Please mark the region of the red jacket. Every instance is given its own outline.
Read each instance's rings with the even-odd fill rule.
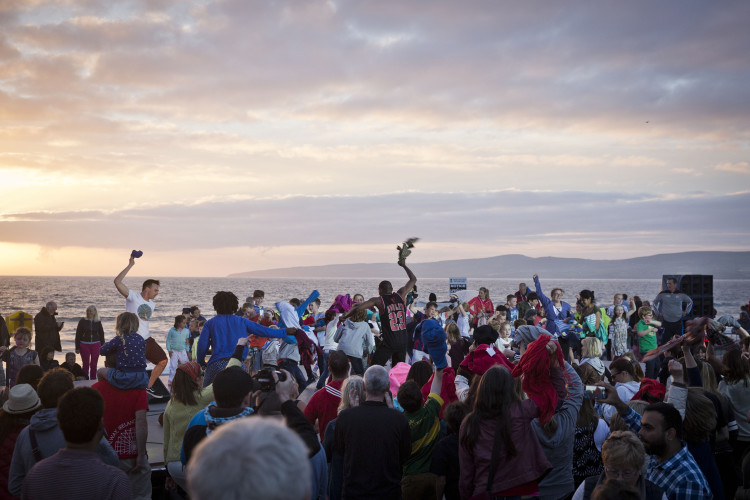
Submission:
[[[324,387],[313,394],[304,410],[304,414],[307,419],[314,424],[318,419],[318,426],[321,442],[324,441],[326,428],[329,422],[337,417],[337,412],[341,397],[341,387],[344,381],[337,381],[333,380]]]

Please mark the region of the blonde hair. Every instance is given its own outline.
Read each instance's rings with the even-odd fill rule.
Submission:
[[[584,357],[593,358],[600,358],[602,355],[602,343],[598,338],[594,337],[586,337],[581,341],[582,345],[582,353]]]
[[[92,305],[91,305],[87,307],[86,311],[86,315],[87,319],[93,320],[95,322],[100,322],[100,318],[96,306]]]
[[[460,338],[460,330],[455,322],[451,322],[445,327],[446,336],[450,342],[457,342]]]
[[[116,325],[115,327],[117,334],[121,336],[128,333],[137,332],[139,328],[140,323],[137,315],[131,312],[123,312],[118,315],[116,319]]]
[[[342,410],[358,406],[366,399],[364,388],[364,382],[362,377],[357,375],[352,375],[345,380],[341,389],[341,399],[338,408],[338,412],[341,412]]]
[[[620,466],[631,466],[640,472],[645,462],[645,450],[643,445],[639,438],[633,433],[629,431],[613,431],[602,445],[601,451],[602,461],[605,465]]]

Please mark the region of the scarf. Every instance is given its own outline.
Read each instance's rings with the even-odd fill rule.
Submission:
[[[204,415],[206,422],[206,435],[208,435],[219,426],[228,422],[241,418],[248,417],[254,413],[253,409],[249,407],[244,408],[241,412],[233,416],[225,417],[213,417],[210,413],[210,408],[216,406],[216,402],[212,402],[205,408]]]

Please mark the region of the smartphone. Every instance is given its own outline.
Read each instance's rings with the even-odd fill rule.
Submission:
[[[602,387],[590,385],[586,385],[584,392],[584,397],[588,399],[593,399],[597,400],[606,399],[607,395],[606,394],[606,389]]]

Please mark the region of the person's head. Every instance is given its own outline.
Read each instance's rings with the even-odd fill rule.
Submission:
[[[201,314],[200,308],[196,305],[192,306],[191,306],[189,310],[190,314],[193,318],[198,318],[202,315]]]
[[[750,367],[745,359],[743,359],[742,354],[738,349],[729,349],[724,355],[722,359],[722,364],[724,371],[724,375],[727,381],[733,383],[744,381],[747,387],[748,382],[748,377],[750,377]]]
[[[296,308],[300,307],[301,304],[301,300],[298,298],[292,298],[289,300],[289,304]]]
[[[390,385],[388,374],[384,367],[377,365],[373,365],[366,370],[364,377],[364,387],[368,399],[372,398],[375,399],[382,398],[389,389]]]
[[[613,382],[618,383],[624,383],[632,381],[635,377],[634,368],[631,360],[625,357],[620,357],[610,363],[609,369]]]
[[[384,295],[389,294],[393,292],[393,288],[391,282],[386,280],[379,282],[378,289],[379,295]]]
[[[683,432],[685,441],[689,443],[702,443],[708,441],[716,427],[717,419],[716,409],[710,399],[704,395],[702,388],[690,388],[688,392],[686,403],[685,416],[683,422]]]
[[[243,401],[250,392],[252,388],[252,377],[239,366],[232,366],[217,373],[213,381],[213,386],[214,396],[217,407],[222,408],[237,408],[243,405]]]
[[[506,298],[507,307],[510,308],[515,308],[517,305],[517,299],[515,295],[511,294],[508,294]]]
[[[341,388],[341,400],[338,407],[338,412],[350,408],[355,407],[365,400],[366,396],[364,388],[364,383],[362,377],[357,375],[352,375],[345,380]]]
[[[525,283],[519,283],[518,291],[523,295],[524,294],[527,292],[527,284]]]
[[[437,314],[438,306],[437,302],[431,301],[425,305],[424,314],[427,318],[433,318],[437,317]]]
[[[343,380],[349,375],[350,364],[348,358],[344,352],[344,351],[337,350],[331,352],[328,361],[328,367],[334,380]]]
[[[176,315],[174,319],[174,328],[181,330],[185,328],[187,324],[187,318],[183,315]]]
[[[354,295],[352,299],[354,304],[359,304],[364,302],[365,300],[363,295],[358,293]]]
[[[424,360],[420,360],[412,364],[407,375],[406,380],[412,380],[417,383],[420,388],[425,385],[433,374],[432,364],[428,361]]]
[[[456,342],[460,339],[461,335],[458,326],[455,322],[451,322],[447,324],[445,330],[447,339],[451,342]]]
[[[70,352],[66,353],[65,358],[66,363],[67,363],[72,366],[76,363],[76,354],[73,352]]]
[[[618,305],[613,308],[613,319],[620,318],[626,319],[624,306],[620,305]]]
[[[256,305],[260,306],[264,300],[265,295],[263,290],[254,290],[252,297],[255,304]]]
[[[332,321],[336,318],[336,311],[332,309],[328,309],[324,314],[324,320],[326,324],[330,323]]]
[[[500,314],[498,315],[502,318],[506,318],[507,316],[508,311],[508,307],[504,305],[499,305],[494,309]]]
[[[104,400],[98,391],[89,387],[79,387],[68,391],[59,400],[57,408],[57,420],[66,442],[76,444],[85,444],[99,441],[104,431],[103,417],[104,409]]]
[[[640,364],[637,360],[634,353],[632,351],[628,351],[621,356],[629,360],[633,369],[634,380],[639,382],[645,377],[644,373]]]
[[[90,306],[86,308],[86,318],[95,322],[99,322],[101,320],[100,319],[97,308],[93,305]]]
[[[530,307],[535,308],[539,300],[538,295],[534,292],[530,292],[526,295],[528,303],[532,306]]]
[[[443,419],[446,422],[449,433],[458,435],[461,424],[465,417],[469,413],[469,409],[466,404],[460,401],[454,401],[444,408]]]
[[[510,323],[506,322],[505,322],[501,324],[498,332],[500,337],[504,339],[506,339],[510,338],[511,334],[511,327]]]
[[[240,312],[241,316],[246,317],[250,317],[255,311],[255,307],[253,303],[251,302],[246,302],[241,305]]]
[[[41,406],[40,399],[32,386],[24,383],[22,384],[17,384],[9,390],[8,399],[2,406],[2,413],[5,414],[21,416],[29,416],[37,411]],[[4,438],[3,430],[0,424],[0,433]]]
[[[639,478],[646,459],[644,445],[635,434],[629,431],[613,431],[601,447],[601,456],[607,478],[612,479],[618,479],[631,484],[635,485]]]
[[[195,395],[200,389],[202,384],[203,371],[200,366],[196,361],[188,361],[190,362],[180,364],[177,368],[174,375],[171,389],[173,398],[187,406],[194,406],[197,402]]]
[[[670,404],[661,402],[653,404],[646,407],[641,419],[641,428],[639,435],[648,454],[659,456],[663,456],[670,448],[679,447],[682,437],[682,419],[678,410]]]
[[[553,288],[550,293],[550,296],[553,301],[561,301],[564,295],[564,290],[561,288]]]
[[[649,320],[653,318],[653,311],[650,307],[646,306],[641,306],[638,310],[638,314],[641,319],[645,320]]]
[[[363,322],[367,320],[367,309],[363,308],[358,308],[350,317],[351,321],[354,322]]]
[[[214,296],[212,301],[214,309],[218,315],[226,315],[235,314],[239,306],[239,301],[234,293],[227,291],[219,291]]]
[[[32,335],[30,329],[23,327],[19,327],[16,331],[14,335],[14,340],[17,347],[22,348],[28,348],[31,342]]]
[[[625,481],[611,479],[607,478],[605,481],[595,486],[591,494],[591,500],[642,500],[641,491],[636,486]]]
[[[472,413],[466,417],[466,432],[460,441],[461,445],[468,450],[473,450],[480,437],[480,427],[483,421],[500,421],[500,431],[499,438],[503,445],[506,457],[514,457],[517,452],[511,436],[510,423],[510,417],[511,406],[520,401],[515,391],[515,385],[513,377],[506,367],[499,365],[494,365],[486,371],[479,382],[473,401]]]
[[[159,291],[160,284],[159,280],[149,279],[143,282],[142,289],[142,294],[146,300],[152,300],[158,295]]]
[[[74,378],[72,373],[62,368],[55,368],[45,373],[39,383],[37,391],[44,409],[56,408],[59,400],[65,393],[74,387],[73,379]]]
[[[309,313],[313,314],[317,314],[321,304],[320,298],[316,298],[316,299],[309,303],[307,309]]]
[[[589,358],[600,358],[602,355],[602,343],[598,338],[594,337],[587,337],[581,340],[582,348],[582,356]]]
[[[118,335],[123,335],[138,331],[139,327],[139,320],[138,316],[134,313],[130,312],[124,312],[119,314],[116,318],[115,329]]]
[[[667,278],[666,284],[669,292],[674,292],[677,288],[677,282],[676,278],[670,277],[671,278]]]
[[[412,413],[417,411],[423,406],[423,400],[421,388],[414,380],[407,380],[402,384],[400,385],[397,394],[399,405],[408,413]]]
[[[54,358],[54,348],[53,348],[49,346],[46,346],[41,350],[40,355],[40,359],[44,360],[45,361],[52,361]]]
[[[595,296],[594,292],[590,290],[586,289],[581,291],[579,295],[581,303],[584,307],[588,307],[596,304]]]
[[[56,302],[52,301],[50,301],[46,303],[45,307],[49,314],[51,315],[55,315],[57,311],[57,306]]]
[[[740,344],[741,346],[742,352],[750,352],[750,337],[743,337],[741,340]]]
[[[38,389],[38,385],[44,374],[43,368],[36,364],[30,364],[28,365],[24,365],[18,372],[16,379],[16,384],[28,384],[32,386],[35,391]]]
[[[250,496],[271,500],[304,500],[310,498],[312,484],[308,479],[312,473],[307,448],[301,438],[281,422],[270,418],[255,417],[238,419],[222,425],[200,442],[193,452],[187,465],[186,476],[190,498],[197,500],[211,500],[217,498],[236,500]]]
[[[489,294],[489,290],[485,287],[480,287],[478,291],[478,295],[480,299],[485,300],[489,299],[490,298]]]
[[[623,294],[619,293],[615,293],[613,297],[613,303],[615,306],[619,305],[623,303]]]

